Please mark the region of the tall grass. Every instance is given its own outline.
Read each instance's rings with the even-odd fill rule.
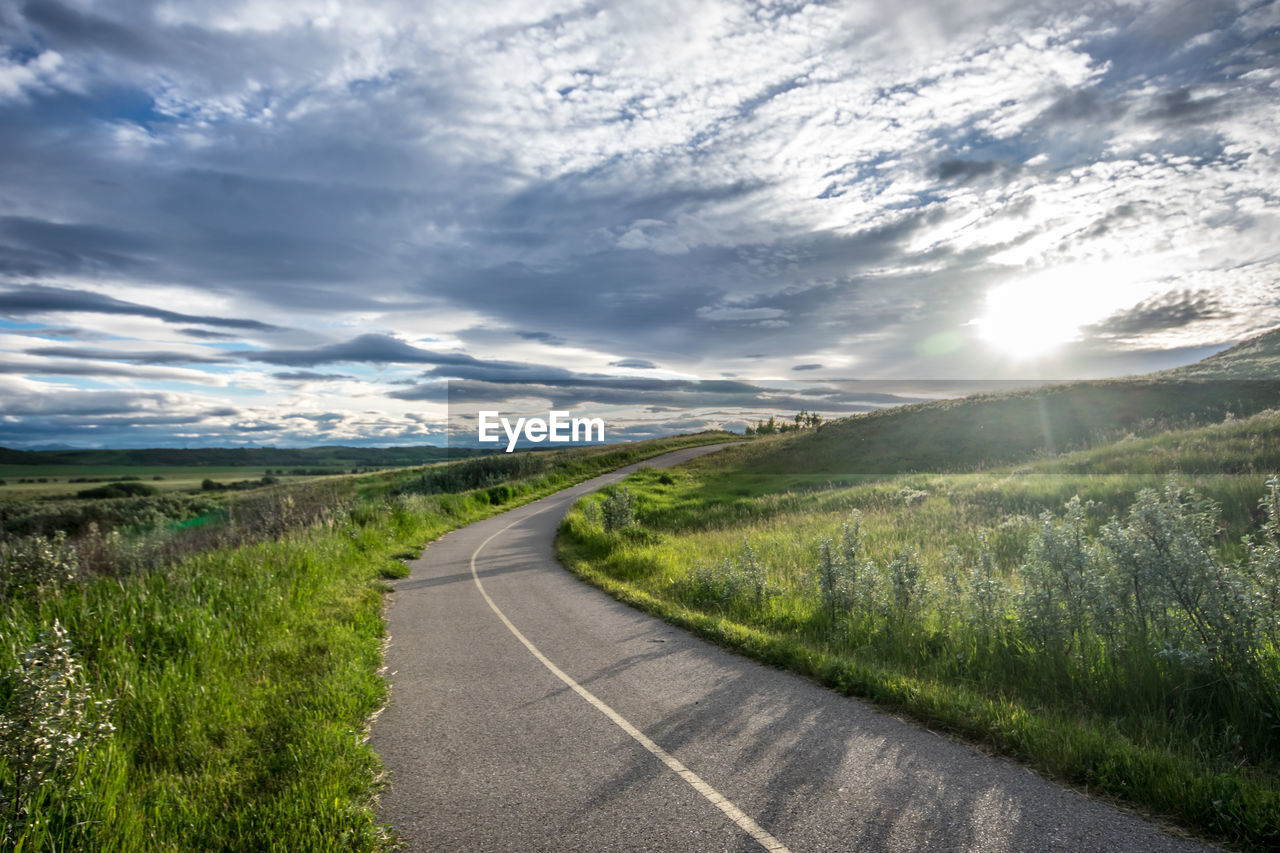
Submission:
[[[1259,473],[1280,433],[1280,416],[1264,415],[1247,421],[1189,430],[980,473],[882,476],[854,485],[763,477],[748,465],[755,447],[681,472],[636,474],[624,486],[635,501],[635,524],[607,532],[587,498],[566,520],[558,548],[569,566],[615,594],[726,644],[975,737],[1073,782],[1170,816],[1196,831],[1258,849],[1280,846],[1280,482]],[[1176,475],[1150,474],[1153,454]],[[1224,473],[1211,473],[1203,460],[1215,454]]]
[[[405,574],[404,560],[446,531],[626,462],[685,446],[724,439],[721,434],[562,454],[533,477],[454,493],[416,494],[402,486],[420,480],[418,471],[247,494],[196,517],[101,529],[91,525],[78,536],[38,533],[0,539],[0,849],[31,851],[250,850],[382,850],[391,847],[392,832],[376,824],[372,803],[382,768],[365,741],[368,721],[385,700],[387,686],[380,676],[384,579]]]

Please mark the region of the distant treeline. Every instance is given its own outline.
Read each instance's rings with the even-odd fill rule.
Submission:
[[[0,447],[0,464],[17,465],[57,465],[80,466],[105,465],[125,466],[216,467],[246,466],[279,467],[367,467],[378,468],[423,465],[476,454],[482,451],[424,446],[377,448],[337,446],[323,446],[308,448],[221,448],[79,449],[26,451]]]

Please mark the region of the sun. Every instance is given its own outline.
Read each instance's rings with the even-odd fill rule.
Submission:
[[[1143,278],[1130,264],[1113,262],[1108,264],[1076,265],[1045,271],[1026,279],[1000,285],[987,292],[982,315],[971,321],[980,337],[993,348],[1016,360],[1029,360],[1044,356],[1061,347],[1082,337],[1084,327],[1135,301],[1135,285]]]
[[[973,321],[980,337],[994,348],[1017,359],[1028,359],[1042,356],[1079,336],[1081,323],[1075,318],[1078,313],[1055,289],[1022,285],[1006,285],[990,291],[987,295],[984,314]]]

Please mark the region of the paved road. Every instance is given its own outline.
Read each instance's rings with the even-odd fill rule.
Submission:
[[[634,466],[449,534],[429,546],[390,598],[388,663],[392,701],[373,727],[372,742],[391,772],[391,786],[381,797],[380,814],[415,851],[744,851],[1072,851],[1188,851],[1209,849],[1166,834],[1150,823],[1051,784],[1015,764],[995,759],[791,675],[725,652],[614,601],[570,576],[554,559],[551,541],[571,501],[627,474]],[[657,467],[677,464],[709,450],[697,447],[643,463]]]

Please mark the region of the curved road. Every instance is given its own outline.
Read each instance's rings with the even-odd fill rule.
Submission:
[[[373,725],[372,742],[392,776],[378,815],[415,851],[744,851],[1072,851],[1200,851],[1212,848],[1166,834],[1154,824],[1045,781],[1028,770],[911,725],[793,675],[735,656],[615,601],[572,577],[553,559],[552,544],[560,520],[573,500],[633,472],[637,464],[448,534],[430,546],[390,597],[387,665],[392,688],[390,704]],[[719,447],[685,449],[641,464],[655,467],[674,465]]]

